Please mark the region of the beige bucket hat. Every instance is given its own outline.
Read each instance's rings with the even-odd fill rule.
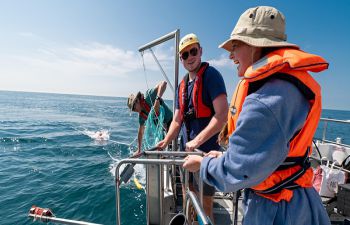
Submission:
[[[291,43],[286,42],[287,36],[285,33],[285,18],[283,14],[274,7],[266,6],[260,6],[248,9],[241,15],[228,40],[219,45],[219,48],[223,48],[228,51],[232,51],[232,40],[238,40],[255,47],[285,47],[300,48],[296,45]]]
[[[141,96],[141,92],[138,92],[136,95],[136,97],[134,94],[130,94],[127,101],[127,105],[130,110],[130,112],[131,112],[136,102],[136,100],[140,98]]]

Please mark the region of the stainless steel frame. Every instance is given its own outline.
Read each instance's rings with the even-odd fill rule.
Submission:
[[[161,166],[168,165],[176,165],[181,166],[186,160],[176,158],[179,157],[183,157],[189,155],[204,155],[200,152],[184,152],[162,151],[145,151],[145,157],[149,156],[153,158],[141,159],[124,159],[119,162],[116,167],[115,172],[116,196],[116,220],[118,225],[120,225],[120,173],[120,169],[121,165],[129,163],[136,164],[143,164],[151,166],[157,166],[157,168],[146,169],[149,170],[153,170],[151,174],[147,171],[146,176],[147,183],[152,183],[152,188],[147,184],[148,189],[147,194],[147,224],[164,224],[163,211],[164,211],[163,207],[164,193],[165,189],[163,187],[164,180],[162,178],[165,173]],[[155,205],[159,206],[156,212],[152,211],[151,219],[149,216],[150,202],[149,204],[150,199],[153,203],[152,206],[154,210]],[[154,157],[160,157],[158,156],[169,157],[168,159],[154,159]],[[149,181],[149,175],[153,176],[152,181]],[[186,188],[188,187],[188,182],[184,183]],[[185,181],[188,181],[188,174],[187,176],[186,174]],[[148,193],[151,191],[152,192],[152,196]],[[158,211],[159,214],[155,213]],[[199,188],[202,190],[202,187]]]
[[[185,162],[184,160],[176,159],[124,159],[120,161],[116,167],[115,174],[116,180],[115,178],[116,188],[116,220],[118,225],[120,225],[120,189],[119,174],[120,166],[127,163],[141,164],[150,165],[181,165]],[[160,218],[159,224],[163,224],[162,222],[162,218]],[[162,208],[160,212],[162,215]]]
[[[179,46],[180,31],[181,30],[177,29],[176,30],[165,35],[140,47],[139,48],[139,52],[143,52],[146,50],[170,40],[174,38],[175,40],[175,44],[174,48],[175,50],[174,59],[175,57],[174,64],[174,87],[176,92],[178,86],[179,68],[179,54],[178,56]],[[173,107],[173,112],[175,112],[175,102],[174,100]],[[175,99],[176,94],[174,91],[174,98],[172,99]]]
[[[175,39],[174,48],[175,49],[174,56],[174,84],[172,85],[174,90],[173,97],[175,101],[176,96],[176,91],[178,87],[179,73],[179,56],[178,52],[179,52],[180,31],[179,29],[178,29],[175,30],[165,35],[146,44],[140,47],[139,48],[139,52],[142,53],[146,50],[158,45],[170,40],[174,38]],[[177,150],[177,143],[175,140],[172,142],[173,150]],[[162,68],[161,67],[155,56],[152,50],[151,52],[157,63],[160,68]],[[176,104],[173,100],[173,112],[175,112],[176,106]],[[163,70],[161,69],[167,80],[168,80]]]

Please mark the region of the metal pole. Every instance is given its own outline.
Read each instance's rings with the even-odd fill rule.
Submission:
[[[199,172],[198,173],[199,187],[200,202],[202,206],[204,206],[203,203],[203,181],[204,180],[200,179]]]
[[[45,221],[51,222],[55,222],[63,224],[74,225],[103,225],[101,224],[92,223],[81,221],[72,220],[60,218],[47,216],[39,216],[35,214],[29,214],[28,216],[33,218],[35,219],[39,219]]]
[[[185,189],[186,191],[189,187],[189,171],[187,170],[185,170]]]
[[[119,225],[120,225],[120,188],[119,171],[119,163],[115,171],[115,175],[116,191],[116,224]]]
[[[208,219],[208,218],[205,214],[203,209],[198,202],[198,200],[196,196],[193,192],[188,190],[186,196],[186,197],[191,199],[193,205],[197,213],[197,214],[200,218],[204,225],[208,225],[211,224]]]
[[[159,183],[159,193],[160,199],[159,197],[160,213],[160,220],[161,224],[164,224],[163,213],[163,203],[162,205],[164,198],[164,165],[160,165],[159,168],[160,168],[159,171],[160,182]]]
[[[319,119],[322,121],[334,122],[341,123],[350,124],[350,121],[348,120],[340,120],[334,119],[324,118]]]
[[[168,151],[145,151],[144,154],[147,155],[156,155],[167,156],[182,157],[180,156],[184,157],[188,155],[197,155],[202,156],[204,155],[203,152],[184,152],[176,151],[178,152]]]
[[[175,47],[174,45],[175,52],[174,56],[175,60],[174,65],[174,77],[175,79],[174,84],[176,91],[178,87],[179,73],[179,49],[180,35],[180,31],[178,28],[175,33]],[[173,103],[173,112],[175,112],[176,105],[175,100]],[[176,93],[174,93],[174,100],[176,99]]]
[[[198,178],[199,182],[198,181],[199,186],[200,202],[203,207],[203,181],[204,180],[200,179],[199,171],[197,174],[198,174]],[[203,156],[204,155],[203,151],[202,151],[198,149],[193,150],[197,153],[199,153]]]
[[[167,76],[165,72],[160,64],[153,51],[152,50],[151,48],[150,51],[159,68],[161,72],[163,75],[163,76],[169,84],[170,87],[173,92],[174,94],[175,92],[175,90],[173,86]]]
[[[322,138],[322,142],[324,142],[325,139],[326,141],[326,137],[327,123],[329,122],[325,121],[324,122],[324,126]]]
[[[175,71],[174,72],[174,77],[175,79],[174,84],[175,88],[173,106],[173,112],[175,115],[176,107],[176,93],[178,89],[179,77],[179,49],[180,35],[180,31],[178,28],[175,32],[175,43],[174,50],[175,48],[174,59],[175,57],[174,67]],[[172,143],[173,151],[176,151],[178,148],[178,144],[176,140],[173,140]]]
[[[176,33],[180,30],[177,29],[177,30],[171,32],[159,38],[144,45],[140,47],[139,48],[139,52],[142,52],[146,50],[162,43],[172,39],[172,38],[176,37]]]

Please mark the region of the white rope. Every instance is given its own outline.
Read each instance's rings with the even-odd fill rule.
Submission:
[[[147,71],[144,60],[144,52],[141,52],[142,61],[144,74],[147,88],[147,90],[150,89],[148,83],[147,76],[147,72],[145,71]],[[151,107],[152,105],[151,109],[152,111],[154,104],[154,100],[153,102],[152,98],[149,98],[151,102]],[[162,123],[161,126],[162,126],[165,131],[166,129]],[[159,119],[157,114],[155,114],[155,116],[158,120]],[[149,50],[153,53],[152,49],[150,48]]]
[[[145,78],[147,89],[149,89],[149,87],[147,77],[146,68],[144,60],[144,52],[141,52],[141,56],[142,60],[143,68]]]

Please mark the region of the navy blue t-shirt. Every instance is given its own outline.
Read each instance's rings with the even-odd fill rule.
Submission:
[[[220,95],[223,94],[227,95],[224,81],[222,75],[214,67],[208,66],[203,75],[203,94],[202,98],[205,104],[213,109],[213,100]],[[189,124],[190,136],[190,140],[194,139],[210,122],[211,118],[198,118],[190,121]],[[198,148],[199,149],[205,152],[209,152],[211,150],[218,150],[220,146],[217,142],[218,133],[209,139]],[[191,101],[189,101],[189,105],[188,109],[191,110],[193,107],[192,97],[192,92],[194,84],[194,81],[189,81],[188,84],[188,96],[191,96]],[[179,104],[178,93],[177,91],[176,98],[176,109],[180,109]]]

